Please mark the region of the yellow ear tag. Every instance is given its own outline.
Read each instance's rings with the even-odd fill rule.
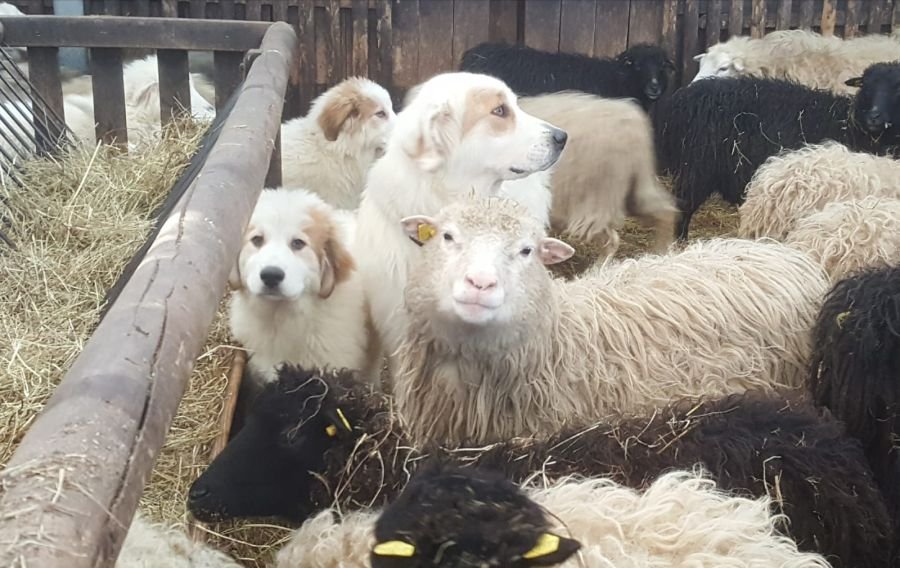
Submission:
[[[337,434],[337,428],[333,425],[329,425],[325,428],[326,434],[330,437],[335,437]]]
[[[558,536],[549,533],[545,533],[540,536],[536,545],[530,550],[523,555],[523,559],[532,559],[551,554],[557,551],[559,547],[560,539]]]
[[[417,233],[418,239],[420,242],[424,242],[432,238],[436,235],[437,231],[432,225],[426,224],[421,224],[418,226]]]
[[[411,544],[402,541],[394,540],[377,544],[373,549],[373,554],[380,556],[411,557],[415,554],[415,547]]]
[[[352,428],[348,420],[343,413],[339,408],[338,409],[337,407],[336,412],[346,430],[351,431],[352,431]]]

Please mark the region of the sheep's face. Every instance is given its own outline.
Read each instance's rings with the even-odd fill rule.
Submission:
[[[692,82],[697,80],[709,78],[738,77],[744,75],[745,67],[741,59],[723,49],[724,44],[719,44],[709,49],[707,53],[695,56],[694,60],[700,63],[699,69]]]
[[[430,566],[449,568],[476,567],[524,568],[532,566],[552,566],[563,562],[581,547],[577,541],[551,533],[544,511],[517,487],[503,478],[475,470],[439,468],[418,472],[394,503],[385,508],[375,525],[376,543],[370,556],[372,568],[394,568]]]
[[[396,130],[392,138],[422,171],[433,173],[442,170],[451,182],[467,190],[477,186],[495,189],[504,180],[518,179],[550,167],[558,160],[566,141],[565,132],[522,111],[513,92],[501,81],[490,76],[468,73],[450,73],[436,76],[415,89],[408,107],[400,113]]]
[[[674,66],[660,47],[644,44],[639,44],[630,48],[618,56],[617,59],[632,70],[643,90],[644,95],[648,101],[656,101],[666,91],[668,84],[668,73],[674,70]]]
[[[860,87],[855,100],[855,118],[870,134],[879,135],[890,129],[896,124],[900,124],[900,64],[892,63],[880,63],[871,66],[865,70],[863,76],[850,79],[846,81],[847,86]]]
[[[407,308],[414,313],[420,311],[433,314],[445,321],[458,321],[471,326],[501,325],[528,317],[549,276],[544,266],[565,260],[574,253],[574,249],[562,241],[547,237],[543,227],[529,216],[520,205],[504,199],[491,198],[465,200],[444,208],[437,217],[415,216],[402,220],[403,228],[411,238],[424,243],[424,253],[418,267],[419,277],[411,277],[407,292]]]
[[[234,288],[241,289],[256,297],[274,301],[294,301],[304,296],[328,298],[336,285],[347,279],[354,268],[353,260],[342,243],[333,210],[313,194],[300,190],[279,189],[262,191],[244,236],[244,243],[230,281]]]
[[[314,103],[309,115],[314,117],[326,140],[338,144],[346,154],[360,158],[370,163],[384,154],[396,117],[389,94],[383,87],[367,79],[359,78],[350,78],[340,83],[325,93]]]

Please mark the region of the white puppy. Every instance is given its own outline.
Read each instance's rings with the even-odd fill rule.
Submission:
[[[420,250],[400,229],[401,218],[423,211],[435,214],[444,206],[471,192],[484,196],[504,194],[527,203],[543,203],[543,222],[547,220],[549,204],[545,177],[535,183],[525,181],[532,173],[545,171],[557,161],[566,141],[565,132],[524,112],[518,107],[514,93],[500,80],[484,75],[465,73],[449,73],[436,76],[418,87],[406,108],[400,113],[385,154],[371,169],[358,213],[357,257],[373,321],[386,354],[391,355],[399,344],[400,335],[406,324],[403,301],[409,261]]]
[[[384,152],[390,132],[396,118],[388,92],[378,84],[363,78],[349,78],[320,95],[313,103],[307,116],[288,121],[282,125],[282,165],[284,186],[305,187],[316,193],[329,204],[344,209],[355,209],[358,205],[368,169]]]
[[[250,372],[258,382],[275,379],[277,366],[284,362],[310,366],[367,370],[368,331],[361,284],[354,271],[354,261],[347,247],[354,237],[354,219],[349,213],[334,210],[315,195],[304,190],[266,189],[261,194],[246,231],[243,246],[230,280],[233,288],[230,307],[230,325],[232,334],[248,351]]]

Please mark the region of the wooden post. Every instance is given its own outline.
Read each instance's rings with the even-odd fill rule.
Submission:
[[[728,28],[729,32],[729,37],[739,36],[742,35],[743,25],[743,1],[737,0],[732,0],[729,15],[729,24]]]
[[[43,112],[44,106],[40,104],[33,105],[33,120],[39,152],[47,152],[56,148],[58,143],[63,137],[65,121],[62,89],[59,69],[58,48],[30,48],[28,52],[29,62],[29,79],[34,88],[33,99],[43,101],[54,116],[49,116]],[[46,132],[46,137],[36,134],[41,132]]]
[[[89,568],[113,565],[144,487],[214,317],[244,230],[263,182],[280,119],[296,35],[289,25],[276,23],[266,33],[256,65],[251,69],[237,102],[197,178],[166,222],[145,258],[25,436],[0,477],[5,491],[0,496],[0,565],[57,568]]]
[[[190,87],[188,55],[187,51],[160,49],[157,53],[159,80],[160,112],[161,124],[166,125],[179,115],[189,115],[192,107]]]
[[[215,108],[218,112],[225,105],[231,95],[243,79],[243,75],[241,69],[241,65],[243,58],[243,54],[236,52],[215,51],[213,55],[214,65]]]
[[[792,9],[792,0],[781,0],[778,6],[776,17],[776,30],[785,30],[789,29],[791,25]]]
[[[825,36],[833,36],[835,31],[837,8],[836,10],[837,0],[824,0],[821,21],[821,33]]]
[[[752,0],[751,22],[750,25],[751,37],[756,38],[760,38],[765,35],[766,15],[766,0]]]
[[[122,54],[121,49],[113,48],[95,48],[90,50],[93,98],[94,118],[96,125],[96,139],[108,144],[113,144],[122,149],[127,149],[127,121],[126,117]]]
[[[719,43],[720,39],[722,18],[722,0],[709,0],[707,10],[706,43],[707,48]]]

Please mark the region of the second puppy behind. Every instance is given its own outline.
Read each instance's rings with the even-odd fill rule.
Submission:
[[[355,232],[355,220],[350,213],[334,209],[309,191],[298,189],[265,189],[261,194],[244,236],[244,243],[230,279],[233,291],[230,306],[230,328],[233,336],[249,351],[249,369],[257,383],[275,379],[277,366],[284,362],[335,368],[367,369],[369,337],[366,324],[363,294],[349,247]]]

